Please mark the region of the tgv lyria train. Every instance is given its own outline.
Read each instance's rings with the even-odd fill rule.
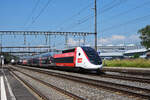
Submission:
[[[40,56],[36,56],[36,62],[35,60],[34,62],[35,58],[33,57],[30,59],[28,59],[27,63],[29,66],[28,60],[30,63],[30,65],[35,65],[33,66],[37,65],[42,67],[42,66],[46,65],[46,62],[47,62],[48,67],[55,66],[59,67],[72,68],[83,69],[92,70],[101,71],[102,67],[102,61],[99,55],[98,54],[93,48],[89,47],[77,47],[73,49],[64,50],[61,54],[55,54],[52,56],[51,57],[48,53],[46,57],[45,55],[43,60],[43,57],[39,55]],[[49,61],[43,61],[44,59]],[[52,59],[49,59],[50,58]]]
[[[68,50],[63,51],[62,54],[56,54],[54,55],[54,59],[56,66],[62,66],[75,67],[91,70],[101,70],[102,66],[102,61],[99,55],[98,54],[93,48],[89,47],[76,47],[76,48]]]

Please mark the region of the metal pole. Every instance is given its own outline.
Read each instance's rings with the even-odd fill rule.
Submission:
[[[24,33],[24,45],[26,45],[26,35]]]
[[[2,54],[2,48],[3,50],[2,45],[2,35],[1,33],[0,42],[1,42],[0,45],[1,46],[0,50],[1,56]]]
[[[49,33],[49,49],[48,49],[50,53],[51,43],[51,35]]]
[[[85,46],[85,35],[83,35],[83,46]]]
[[[94,8],[95,14],[95,49],[97,52],[97,4],[96,0],[95,1],[95,8],[94,6],[95,10]]]
[[[65,44],[67,49],[68,47],[68,35],[66,33],[65,37],[65,41],[66,43]]]

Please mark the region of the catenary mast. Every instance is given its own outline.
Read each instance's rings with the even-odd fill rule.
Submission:
[[[95,0],[95,5],[94,9],[95,17],[95,33],[94,31],[95,35],[95,49],[97,52],[97,1]]]

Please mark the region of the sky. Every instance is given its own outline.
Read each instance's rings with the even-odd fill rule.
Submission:
[[[35,31],[47,31],[80,32],[94,32],[94,0],[0,0],[0,30],[11,30],[19,30],[30,31],[28,30]],[[98,33],[98,45],[108,45],[113,44],[111,45],[130,44],[139,44],[140,42],[138,30],[144,27],[150,23],[150,0],[97,0],[97,19],[98,27],[97,25]],[[2,44],[5,46],[20,45],[24,45],[24,36],[2,36]],[[49,44],[45,42],[45,36],[27,36],[27,41],[28,41],[27,45],[46,45]],[[83,42],[83,38],[78,36],[74,37],[73,36],[68,39],[69,44],[76,45]],[[55,46],[62,43],[61,41],[64,41],[64,37],[51,36],[51,46]],[[86,45],[93,45],[94,36],[88,36],[86,39]],[[77,40],[80,39],[80,42]]]

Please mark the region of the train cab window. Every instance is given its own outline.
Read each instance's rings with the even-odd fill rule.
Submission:
[[[82,48],[88,57],[88,59],[89,59],[91,63],[98,65],[102,64],[102,61],[100,57],[96,51],[92,48],[88,47],[82,47]]]

